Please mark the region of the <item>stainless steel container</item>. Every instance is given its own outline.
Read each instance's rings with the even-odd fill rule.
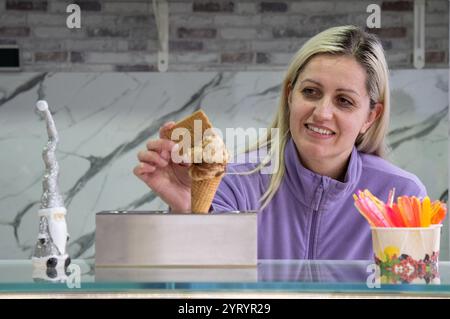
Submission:
[[[257,266],[257,212],[227,212],[210,214],[172,213],[157,211],[140,212],[136,211],[110,211],[96,213],[96,266],[241,266]]]

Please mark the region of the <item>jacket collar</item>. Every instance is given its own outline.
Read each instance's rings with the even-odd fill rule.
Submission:
[[[312,207],[316,201],[317,190],[321,184],[324,191],[321,207],[323,208],[335,200],[349,196],[353,193],[361,177],[362,165],[361,157],[355,146],[352,150],[346,174],[343,182],[333,179],[329,177],[320,175],[304,167],[299,159],[296,146],[291,136],[287,142],[285,150],[285,158],[284,160],[286,169],[285,173],[287,186],[292,190],[295,198],[308,207]]]

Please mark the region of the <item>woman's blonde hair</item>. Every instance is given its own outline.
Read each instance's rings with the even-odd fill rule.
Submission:
[[[385,137],[388,129],[390,108],[389,91],[388,69],[381,43],[375,35],[370,34],[355,26],[341,26],[328,29],[318,34],[306,42],[295,55],[292,60],[283,81],[281,95],[276,116],[268,130],[268,134],[259,140],[254,146],[247,148],[246,152],[263,147],[268,147],[268,156],[254,169],[244,174],[251,174],[261,170],[273,159],[275,154],[279,160],[279,167],[271,177],[269,185],[266,191],[260,199],[263,203],[260,209],[264,208],[274,196],[280,185],[285,172],[284,155],[286,144],[290,136],[288,99],[289,87],[293,87],[300,73],[313,56],[321,54],[344,55],[353,56],[367,72],[366,88],[370,99],[370,109],[374,108],[376,103],[382,103],[384,107],[376,120],[366,132],[357,137],[355,145],[359,151],[383,157],[386,151]],[[272,129],[277,129],[278,136],[272,136]],[[273,142],[278,138],[278,143]]]

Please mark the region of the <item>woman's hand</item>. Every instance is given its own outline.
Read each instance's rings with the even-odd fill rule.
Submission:
[[[138,158],[140,162],[134,169],[134,174],[150,187],[161,199],[169,205],[172,211],[179,212],[189,212],[191,209],[191,179],[188,173],[189,165],[184,163],[177,164],[172,161],[171,153],[177,151],[178,145],[168,139],[164,138],[166,132],[174,126],[176,122],[167,122],[160,128],[159,133],[160,139],[153,140],[149,140],[147,144],[147,150],[138,152]]]

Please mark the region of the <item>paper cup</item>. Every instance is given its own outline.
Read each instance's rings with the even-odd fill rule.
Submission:
[[[434,225],[425,228],[415,227],[407,228],[400,227],[396,228],[380,227],[372,227],[372,239],[375,263],[380,267],[381,282],[388,283],[440,283],[438,270],[438,266],[440,245],[440,234],[442,225]]]

